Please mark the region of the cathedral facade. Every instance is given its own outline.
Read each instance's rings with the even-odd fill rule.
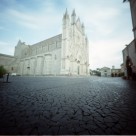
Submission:
[[[83,23],[81,23],[80,19],[76,18],[76,14],[74,9],[70,17],[66,9],[66,11],[64,15],[63,14],[62,25],[62,34],[57,35],[53,37],[37,43],[32,45],[27,45],[23,42],[19,41],[15,49],[14,57],[17,58],[17,73],[20,75],[88,75],[89,73],[89,45],[87,37],[85,33],[85,28]]]

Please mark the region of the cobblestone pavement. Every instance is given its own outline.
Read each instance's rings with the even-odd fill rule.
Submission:
[[[88,77],[23,77],[14,77],[10,77],[9,79],[11,83],[2,83],[0,78],[0,135],[4,134],[8,135],[13,134],[25,134],[23,135],[32,134],[36,134],[40,135],[44,134],[53,135],[53,134],[60,135],[69,134],[76,135],[74,134],[82,135],[109,134],[136,134],[136,82],[132,81],[124,80],[120,78]]]

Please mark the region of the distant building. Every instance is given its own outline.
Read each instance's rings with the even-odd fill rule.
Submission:
[[[120,68],[118,69],[113,66],[112,67],[111,72],[111,76],[116,77],[121,75],[121,69]]]
[[[101,76],[102,76],[106,77],[111,76],[111,69],[107,67],[102,67],[104,68],[100,68],[99,70],[101,74]]]
[[[134,34],[134,38],[131,42],[130,44],[126,45],[126,48],[122,51],[123,55],[123,59],[124,69],[125,75],[127,75],[126,70],[126,63],[125,65],[126,61],[126,57],[129,56],[132,60],[134,66],[136,66],[136,0],[124,0],[123,2],[129,1],[130,5],[131,15],[132,19],[133,29],[132,29]]]

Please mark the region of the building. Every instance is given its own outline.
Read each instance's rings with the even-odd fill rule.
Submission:
[[[11,73],[13,73],[17,70],[13,68],[17,67],[15,66],[16,58],[15,57],[10,55],[0,54],[0,66],[4,66],[5,69]]]
[[[50,38],[32,45],[28,45],[23,42],[22,43],[20,39],[15,48],[14,58],[14,62],[12,63],[7,66],[12,68],[10,69],[15,69],[17,74],[22,75],[88,75],[89,73],[89,44],[88,39],[85,33],[85,28],[83,23],[81,23],[80,19],[76,18],[76,14],[74,9],[70,17],[67,11],[67,9],[64,15],[63,14],[62,25],[62,33]]]
[[[111,76],[111,69],[107,67],[102,67],[104,68],[100,68],[99,70],[101,74],[101,76],[102,76],[106,77]]]
[[[119,66],[121,66],[121,73],[124,73],[124,67],[123,63]]]
[[[130,56],[130,57],[132,60],[134,66],[136,66],[136,0],[124,0],[123,2],[129,1],[130,5],[131,14],[132,20],[133,29],[132,29],[134,34],[134,38],[127,46],[126,44],[126,48],[122,51],[123,55],[123,61],[124,67],[125,77],[127,75],[126,70],[126,66],[125,65],[126,61],[126,57],[129,56]]]
[[[110,77],[108,76],[112,77],[110,76],[114,77],[117,77],[122,76],[123,72],[121,69],[122,68],[115,68],[113,65],[112,68],[105,67],[101,68],[98,68],[92,72],[96,73],[95,74],[95,75],[105,77]]]
[[[120,72],[122,72],[120,68],[118,68],[118,69],[113,66],[112,67],[111,72],[111,76],[114,77],[121,76],[122,73]]]

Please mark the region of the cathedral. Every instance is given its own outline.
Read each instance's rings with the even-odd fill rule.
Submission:
[[[85,28],[83,23],[81,23],[80,19],[76,17],[76,14],[74,9],[70,17],[66,9],[66,11],[64,15],[63,14],[62,23],[62,33],[50,38],[32,45],[27,45],[19,40],[18,43],[15,48],[14,57],[15,58],[13,62],[17,64],[10,66],[13,71],[14,69],[16,73],[20,75],[30,75],[35,76],[42,75],[40,76],[49,75],[88,75],[89,73],[89,45],[87,37],[85,33]]]

